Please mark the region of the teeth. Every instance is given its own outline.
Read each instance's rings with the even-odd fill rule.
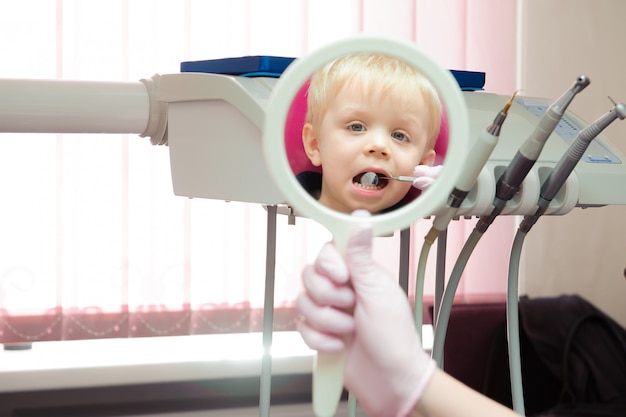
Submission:
[[[369,184],[364,184],[357,182],[355,182],[356,185],[363,189],[370,190],[374,190],[382,188],[380,187],[375,185]]]

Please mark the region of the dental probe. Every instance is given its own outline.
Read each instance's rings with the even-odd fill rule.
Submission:
[[[618,118],[622,121],[626,116],[626,106],[621,103],[614,103],[614,107],[586,128],[580,131],[566,153],[562,157],[542,185],[538,202],[538,210],[532,215],[526,215],[518,228],[527,233],[540,217],[545,213],[551,202],[563,185],[577,164],[592,141],[607,127]]]
[[[363,185],[373,185],[373,186],[377,185],[380,179],[392,180],[396,180],[404,182],[412,182],[417,178],[410,176],[382,176],[374,172],[370,171],[365,173],[361,176],[360,183]]]
[[[391,180],[395,180],[403,182],[409,182],[413,183],[416,178],[417,177],[409,176],[392,176],[390,177],[382,176],[379,178],[384,179]]]
[[[472,148],[468,157],[466,166],[467,174],[463,176],[448,197],[447,208],[445,213],[434,218],[433,225],[425,237],[418,263],[414,295],[414,317],[417,331],[421,338],[421,325],[423,321],[423,313],[421,303],[423,298],[426,264],[431,246],[438,237],[442,231],[446,230],[449,223],[456,214],[460,206],[470,191],[474,186],[481,171],[494,149],[498,141],[502,126],[507,118],[508,112],[518,91],[516,91],[497,114],[492,122],[481,132]]]
[[[504,172],[500,177],[496,185],[496,195],[493,202],[494,210],[490,215],[481,216],[475,228],[479,232],[484,233],[494,220],[496,216],[500,214],[509,200],[518,192],[524,179],[537,160],[546,142],[575,96],[590,84],[590,79],[584,75],[580,75],[570,88],[561,95],[547,110],[532,133],[521,146]]]

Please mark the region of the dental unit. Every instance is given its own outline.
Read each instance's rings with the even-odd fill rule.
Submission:
[[[267,207],[267,254],[263,338],[265,353],[271,346],[274,263],[276,244],[276,218],[279,213],[292,214],[289,202],[274,182],[263,158],[263,135],[268,103],[279,78],[266,76],[252,77],[220,73],[184,72],[176,74],[157,75],[135,82],[0,79],[0,132],[25,133],[121,133],[147,137],[152,145],[166,145],[169,150],[173,191],[176,196],[254,203]],[[626,107],[620,103],[590,126],[568,109],[575,96],[589,85],[588,77],[580,76],[566,92],[551,104],[548,99],[519,95],[505,96],[477,91],[462,91],[470,122],[470,151],[463,167],[465,174],[449,194],[449,199],[433,213],[433,227],[426,237],[420,258],[416,288],[416,303],[423,280],[425,259],[429,248],[453,219],[478,217],[479,221],[457,261],[439,308],[432,355],[441,366],[449,310],[462,271],[474,247],[498,215],[521,215],[524,236],[541,215],[565,215],[574,209],[626,203],[626,168],[623,157],[601,133],[613,120],[626,118]],[[261,415],[269,415],[270,358],[266,354],[261,371]],[[375,186],[382,180],[413,181],[413,177],[383,177],[369,171],[360,178],[361,184]],[[237,161],[238,175],[230,175],[223,181],[211,181],[214,176],[232,171],[233,161]],[[512,363],[512,386],[519,391],[518,363]],[[509,331],[516,332],[516,319],[512,316]],[[420,307],[415,309],[417,324],[422,322]],[[520,393],[515,395],[516,409],[520,409]],[[250,186],[250,177],[263,186]],[[508,296],[517,297],[516,288]]]
[[[136,82],[0,79],[0,131],[18,133],[122,133],[147,137],[153,145],[165,145],[169,147],[174,194],[178,196],[248,202],[270,205],[287,206],[285,200],[270,179],[261,156],[261,136],[265,106],[276,83],[276,78],[255,78],[205,73],[161,74]],[[492,213],[496,182],[522,142],[536,126],[538,115],[549,103],[548,99],[518,96],[508,111],[507,126],[471,189],[458,208],[457,216],[481,216]],[[621,156],[605,137],[600,136],[590,146],[582,163],[575,168],[576,184],[572,180],[570,192],[548,205],[547,214],[565,214],[575,207],[592,207],[615,204],[626,204],[626,193],[607,191],[613,186],[617,186],[626,173]],[[525,215],[534,213],[534,196],[538,197],[538,168],[556,164],[572,134],[584,127],[585,122],[572,113],[565,111],[563,125],[557,127],[546,147],[525,179],[518,185],[519,190],[501,209],[501,215]],[[495,113],[504,107],[509,98],[486,92],[462,91],[471,120],[470,136],[478,138]],[[241,158],[240,148],[249,146],[245,163],[238,165],[241,176],[231,176],[227,182],[209,181],[216,173],[230,171],[229,161]],[[264,187],[248,187],[250,177],[256,178]],[[437,215],[449,208],[446,203],[433,215]],[[601,181],[608,187],[593,187]]]

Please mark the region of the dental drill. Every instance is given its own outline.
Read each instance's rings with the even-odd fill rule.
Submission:
[[[488,228],[502,211],[509,200],[513,198],[520,188],[523,181],[537,160],[546,142],[575,96],[590,84],[590,80],[585,75],[581,75],[575,81],[554,103],[550,105],[531,134],[521,146],[504,172],[497,181],[496,188],[496,193],[493,203],[494,208],[489,215],[481,216],[479,220],[464,245],[453,268],[442,299],[437,318],[433,344],[432,356],[441,368],[443,364],[443,350],[451,310],[455,294],[463,272],[472,252]]]
[[[622,121],[626,116],[626,106],[621,103],[614,103],[614,107],[585,129],[581,130],[568,150],[559,161],[542,185],[537,210],[533,215],[526,215],[518,228],[526,234],[536,222],[540,216],[544,214],[548,208],[550,203],[561,188],[593,140],[607,127],[618,118]]]
[[[502,211],[509,200],[513,198],[519,190],[524,179],[537,160],[548,138],[554,130],[575,96],[590,84],[590,80],[582,74],[567,91],[549,107],[534,130],[515,155],[505,171],[500,177],[496,185],[496,194],[493,204],[495,210],[488,216],[482,216],[476,226],[476,230],[484,233],[494,220]]]
[[[626,106],[621,103],[614,103],[614,107],[586,128],[580,131],[566,153],[561,158],[542,185],[539,199],[537,203],[538,208],[534,214],[525,216],[519,226],[513,242],[510,256],[507,289],[506,317],[507,323],[507,333],[509,344],[509,361],[513,408],[518,413],[525,415],[525,411],[522,379],[520,337],[519,331],[518,290],[520,256],[524,240],[527,234],[541,216],[545,213],[553,199],[565,183],[568,178],[590,144],[602,131],[618,118],[622,121],[626,116]]]
[[[468,156],[465,168],[468,172],[461,179],[459,183],[450,194],[447,206],[449,208],[444,215],[437,216],[433,223],[433,228],[439,231],[443,231],[451,220],[466,197],[474,186],[481,171],[494,149],[498,141],[502,127],[507,117],[509,108],[510,108],[517,93],[517,90],[510,98],[502,109],[484,131],[482,131]]]
[[[428,254],[432,245],[442,231],[446,230],[449,223],[454,217],[463,201],[474,186],[480,173],[493,151],[499,139],[501,130],[517,92],[515,92],[498,113],[494,119],[478,137],[468,156],[466,166],[467,174],[462,177],[457,185],[449,195],[445,213],[435,217],[433,225],[425,237],[418,264],[414,296],[414,314],[416,329],[421,338],[421,333],[423,318],[422,304],[425,272]]]

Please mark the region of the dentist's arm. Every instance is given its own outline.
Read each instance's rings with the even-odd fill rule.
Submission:
[[[467,416],[496,417],[521,417],[512,410],[472,389],[441,370],[437,369],[419,401],[415,404],[408,417],[463,417]]]
[[[369,225],[357,227],[351,235],[344,260],[331,243],[323,247],[314,264],[306,268],[302,275],[305,291],[297,298],[298,308],[303,319],[298,328],[308,347],[323,352],[334,352],[347,349],[343,384],[354,394],[365,411],[373,417],[456,417],[477,415],[498,417],[517,416],[513,411],[483,396],[436,368],[435,363],[423,349],[415,329],[410,306],[405,294],[384,269],[375,263],[371,256],[372,230]]]

